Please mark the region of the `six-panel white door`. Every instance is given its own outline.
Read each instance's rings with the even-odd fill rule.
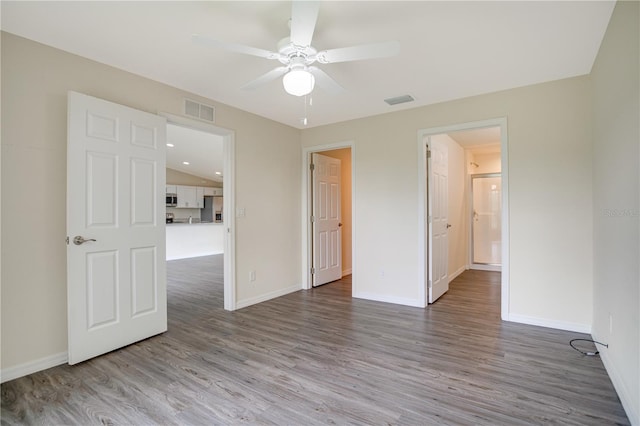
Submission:
[[[430,221],[429,226],[429,242],[428,277],[430,285],[428,291],[428,303],[433,303],[449,289],[448,269],[448,148],[444,142],[435,137],[430,137],[428,145],[430,156],[427,161],[428,167],[428,205]]]
[[[313,287],[340,279],[342,275],[341,228],[341,160],[318,154],[313,152],[312,161],[314,168],[312,176],[313,196],[313,267],[315,272],[313,276]]]
[[[167,329],[165,242],[165,155],[166,123],[164,118],[78,93],[69,92],[68,103],[67,225],[68,317],[68,364],[74,364],[163,332]]]

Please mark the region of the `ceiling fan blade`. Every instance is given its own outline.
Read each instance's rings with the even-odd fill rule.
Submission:
[[[338,94],[342,93],[346,90],[332,78],[321,69],[313,66],[307,68],[312,74],[315,78],[316,84],[324,90],[333,94]]]
[[[284,67],[279,67],[272,70],[266,73],[254,80],[242,86],[240,90],[253,90],[257,88],[262,85],[274,80],[284,75],[288,70],[288,68],[283,66]]]
[[[318,1],[292,1],[292,8],[290,39],[294,45],[303,47],[310,46],[316,24],[320,2]]]
[[[395,56],[400,52],[400,44],[396,41],[388,41],[390,42],[374,43],[342,48],[332,49],[325,51],[318,52],[317,58],[320,63],[334,63],[352,61],[380,58]]]
[[[197,34],[192,34],[192,41],[197,44],[223,49],[234,52],[270,59],[276,59],[279,57],[279,53],[274,52],[259,48],[257,48],[240,44],[217,40],[208,36]]]

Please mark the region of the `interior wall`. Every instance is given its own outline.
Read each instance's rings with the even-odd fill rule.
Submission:
[[[1,32],[2,134],[2,269],[1,274],[2,316],[2,370],[28,364],[49,363],[65,359],[67,347],[66,256],[66,197],[67,91],[72,90],[152,113],[163,112],[181,116],[184,97],[216,106],[216,125],[235,132],[235,167],[236,207],[245,209],[246,215],[235,220],[237,302],[241,307],[301,288],[300,209],[300,134],[298,130],[178,89],[9,34]],[[256,270],[256,281],[249,280],[251,270]]]
[[[639,269],[640,249],[640,182],[639,165],[640,117],[639,96],[640,6],[638,2],[618,2],[614,11],[591,74],[593,89],[593,122],[594,244],[593,261],[594,283],[594,303],[593,336],[595,340],[609,344],[608,348],[598,347],[603,361],[632,424],[640,425],[640,273]]]
[[[222,188],[223,186],[222,182],[216,182],[212,180],[201,178],[201,177],[189,174],[174,169],[166,168],[166,181],[167,185],[181,185],[192,186],[209,187]]]
[[[322,151],[321,154],[341,160],[341,219],[343,224],[342,231],[342,262],[343,276],[348,275],[352,273],[352,214],[351,161],[351,148],[343,148],[338,150]]]
[[[418,255],[418,156],[416,138],[419,130],[504,117],[508,119],[510,230],[509,320],[582,331],[590,331],[592,318],[592,247],[591,118],[589,77],[582,76],[360,119],[302,130],[302,143],[305,148],[347,140],[354,141],[358,154],[354,167],[357,189],[354,207],[359,230],[354,243],[358,248],[353,260],[355,265],[372,265],[357,271],[361,297],[420,305],[419,274],[425,267]],[[380,208],[379,198],[387,199],[386,208]]]
[[[487,153],[481,152],[475,152],[473,155],[473,161],[479,166],[470,168],[471,174],[497,173],[501,173],[501,155],[498,149],[498,152]]]

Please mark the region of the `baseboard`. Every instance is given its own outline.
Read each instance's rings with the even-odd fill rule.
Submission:
[[[259,303],[273,299],[302,289],[301,285],[296,285],[286,288],[282,289],[271,292],[255,297],[235,302],[236,303],[235,309],[240,309]]]
[[[417,299],[402,298],[391,296],[382,295],[370,293],[360,292],[354,292],[351,297],[362,299],[395,304],[403,305],[407,306],[424,308],[425,306],[424,302],[422,303]]]
[[[476,270],[488,271],[501,272],[502,268],[501,266],[497,265],[474,264],[471,264],[469,268],[469,269]]]
[[[525,324],[569,331],[590,334],[591,332],[591,325],[560,321],[550,320],[546,319],[515,314],[511,313],[508,317],[507,321]]]
[[[40,371],[66,363],[68,360],[68,356],[67,352],[63,352],[42,358],[22,364],[4,369],[0,370],[0,383],[2,383],[22,377]]]
[[[466,266],[462,266],[456,271],[448,277],[449,282],[451,282],[460,275],[467,270],[467,268]]]
[[[350,268],[348,269],[346,269],[342,271],[342,277],[349,275],[353,274],[352,273],[352,269]]]
[[[640,425],[640,414],[638,411],[640,408],[636,403],[631,396],[631,392],[625,384],[622,378],[623,375],[615,368],[615,364],[610,360],[606,348],[599,348],[599,354],[606,370],[631,424],[636,426]]]

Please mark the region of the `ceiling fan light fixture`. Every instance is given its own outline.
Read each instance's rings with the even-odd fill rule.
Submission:
[[[283,85],[286,92],[295,96],[303,96],[312,92],[315,85],[315,78],[310,72],[304,69],[295,68],[288,72],[283,78]]]

